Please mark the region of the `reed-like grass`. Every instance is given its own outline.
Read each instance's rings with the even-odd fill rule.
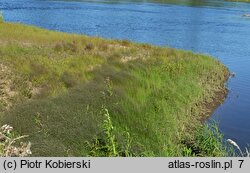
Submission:
[[[102,126],[104,119],[102,108],[105,104],[115,130],[111,132],[115,137],[115,142],[119,148],[124,147],[128,144],[123,132],[129,133],[131,141],[129,145],[129,153],[133,155],[160,156],[187,156],[196,154],[192,149],[193,145],[204,145],[198,142],[195,131],[201,124],[201,119],[209,115],[223,97],[218,96],[225,96],[226,90],[224,84],[228,77],[228,69],[217,60],[211,57],[184,51],[168,48],[157,47],[145,44],[138,44],[127,41],[107,40],[44,30],[36,27],[7,23],[0,23],[0,58],[1,70],[11,75],[8,79],[2,77],[6,82],[2,83],[1,93],[6,99],[2,101],[1,122],[11,124],[21,134],[27,134],[32,144],[32,152],[34,156],[85,156],[89,154],[90,150],[86,143],[91,144],[95,136],[99,137],[103,131]],[[221,155],[211,150],[202,150],[199,155],[206,156]]]

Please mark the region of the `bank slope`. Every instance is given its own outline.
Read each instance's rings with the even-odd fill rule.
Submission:
[[[201,124],[200,120],[210,115],[211,111],[222,101],[226,93],[224,84],[229,75],[228,69],[217,60],[211,57],[184,51],[168,48],[157,47],[145,44],[137,44],[126,41],[112,40],[56,32],[19,24],[0,23],[0,37],[1,97],[0,104],[2,124],[10,124],[17,130],[18,134],[26,134],[30,137],[26,139],[32,142],[33,156],[85,156],[90,155],[97,156],[102,155],[129,156],[175,156],[199,154],[204,155],[219,155],[220,152],[203,150],[196,141],[197,129]]]

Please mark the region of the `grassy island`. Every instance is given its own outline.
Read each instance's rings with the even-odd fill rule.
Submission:
[[[201,123],[223,100],[226,94],[226,89],[224,85],[229,76],[228,69],[217,60],[211,57],[179,50],[129,42],[130,41],[112,40],[50,31],[31,26],[0,22],[0,118],[1,124],[9,124],[13,126],[18,134],[30,135],[24,139],[32,143],[31,149],[34,156],[221,156],[225,155],[218,133],[209,130]]]

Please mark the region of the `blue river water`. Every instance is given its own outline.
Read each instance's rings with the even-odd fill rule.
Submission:
[[[226,2],[222,0],[203,0],[199,1],[185,0],[180,0],[174,3],[170,0],[164,3],[162,1],[130,0],[109,0],[82,1],[22,0],[0,0],[0,9],[3,13],[6,21],[17,22],[34,25],[48,29],[62,31],[72,33],[86,34],[92,36],[99,36],[112,39],[125,39],[138,42],[150,43],[156,45],[173,47],[211,55],[217,58],[229,68],[236,76],[228,81],[229,94],[225,101],[213,114],[211,118],[219,121],[219,127],[226,139],[229,138],[235,140],[242,148],[250,143],[250,38],[250,18],[244,17],[243,14],[250,13],[250,3],[240,3]]]

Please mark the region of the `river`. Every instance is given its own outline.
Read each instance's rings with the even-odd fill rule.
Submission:
[[[99,36],[112,39],[125,39],[138,42],[143,42],[161,46],[168,46],[181,49],[190,50],[199,53],[208,54],[217,58],[229,68],[236,76],[228,81],[229,93],[225,101],[213,114],[210,119],[216,119],[219,123],[219,127],[224,135],[225,139],[229,138],[235,140],[242,148],[250,143],[250,41],[250,18],[243,17],[243,14],[250,13],[250,3],[238,3],[210,0],[181,0],[177,1],[171,0],[164,1],[158,0],[153,1],[141,0],[134,1],[132,0],[108,0],[82,1],[20,0],[0,0],[0,11],[3,11],[4,17],[6,21],[17,22],[34,25],[48,29],[72,33],[86,34],[92,36]]]

